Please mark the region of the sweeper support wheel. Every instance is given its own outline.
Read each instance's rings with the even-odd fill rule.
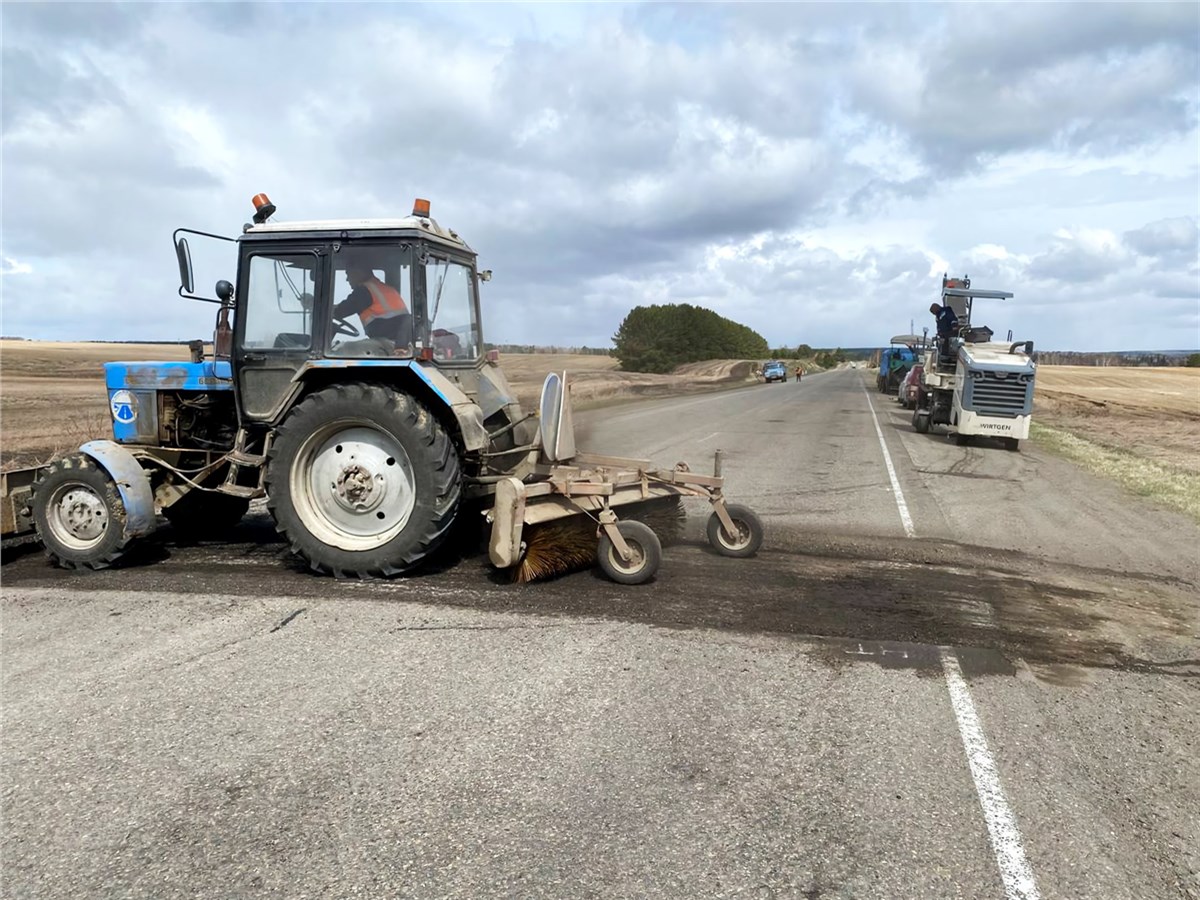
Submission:
[[[737,558],[749,557],[755,554],[762,544],[764,533],[762,522],[756,514],[748,507],[735,504],[727,504],[720,508],[715,508],[708,521],[706,530],[707,538],[711,546],[721,555]],[[722,522],[721,509],[725,512],[729,522]]]
[[[631,520],[605,523],[603,513],[598,552],[598,563],[603,572],[613,581],[621,584],[634,585],[641,584],[653,578],[661,564],[662,552],[660,541],[651,528],[643,523]]]

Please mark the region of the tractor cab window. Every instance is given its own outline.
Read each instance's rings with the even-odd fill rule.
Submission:
[[[316,293],[314,282],[317,255],[300,253],[283,255],[257,254],[250,258],[247,277],[242,347],[248,349],[308,349],[312,343],[314,298]]]
[[[365,246],[342,247],[334,256],[334,282],[330,332],[329,355],[339,357],[412,356],[414,341],[412,306],[410,252],[407,247]]]
[[[425,287],[429,346],[433,349],[434,359],[449,362],[473,362],[481,355],[474,275],[470,266],[449,259],[430,257],[425,265]]]

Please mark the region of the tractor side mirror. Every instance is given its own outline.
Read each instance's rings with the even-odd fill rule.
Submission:
[[[234,289],[232,284],[227,280],[222,279],[216,282],[215,291],[217,298],[221,301],[223,305],[232,305],[234,294]]]
[[[186,238],[180,237],[176,243],[176,253],[181,285],[185,293],[190,294],[194,293],[193,270],[189,247]]]
[[[488,269],[478,272],[479,281],[488,282],[492,279],[492,270]]]

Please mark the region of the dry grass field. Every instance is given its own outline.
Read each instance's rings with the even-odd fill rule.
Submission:
[[[1200,522],[1200,369],[1042,366],[1038,370],[1033,430],[1040,445],[1067,457],[1091,472],[1114,480],[1135,493],[1179,510]]]
[[[20,341],[0,341],[0,463],[6,468],[38,462],[75,448],[85,440],[109,434],[109,416],[102,365],[107,361],[144,359],[187,360],[190,353],[185,345],[75,343]]]
[[[1097,444],[1200,475],[1200,369],[1043,366],[1038,368],[1034,421],[1064,429]]]
[[[188,360],[189,354],[186,345],[65,343],[25,341],[0,341],[0,464],[5,468],[34,464],[73,449],[84,441],[110,433],[103,363],[118,360]],[[618,372],[615,358],[577,354],[504,354],[500,363],[523,405],[535,407],[546,373],[568,371],[576,406],[585,407],[638,397],[709,390],[753,381],[750,361],[715,361],[686,366],[670,376]]]

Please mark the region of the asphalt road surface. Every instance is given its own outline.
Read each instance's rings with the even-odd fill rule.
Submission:
[[[35,552],[8,553],[3,568],[2,892],[7,897],[789,897],[1200,898],[1200,529],[1030,446],[1018,453],[915,434],[895,401],[876,393],[862,370],[844,369],[794,382],[595,411],[579,418],[580,446],[708,468],[713,449],[724,450],[728,497],[762,513],[768,536],[757,558],[732,561],[707,549],[702,504],[652,584],[622,588],[589,571],[526,587],[502,583],[479,556],[441,560],[437,571],[389,582],[346,583],[310,575],[290,559],[266,518],[249,516],[230,540],[179,547],[166,527],[133,566],[103,573],[62,573]]]

